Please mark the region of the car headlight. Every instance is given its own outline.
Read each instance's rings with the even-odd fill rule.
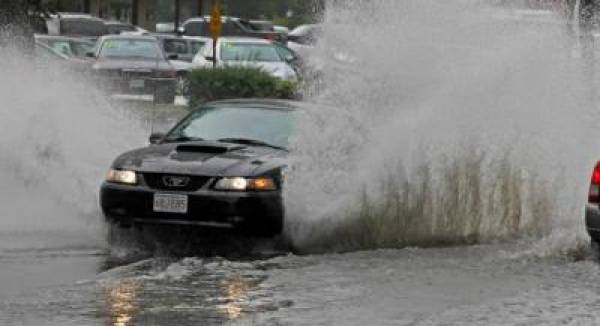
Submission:
[[[249,178],[237,177],[232,177],[228,178],[222,178],[218,180],[213,189],[219,190],[234,191],[269,191],[276,190],[277,188],[273,179],[268,177]]]
[[[107,181],[113,183],[125,184],[130,185],[136,185],[137,183],[137,176],[135,172],[133,171],[126,170],[122,170],[110,169],[107,176]]]

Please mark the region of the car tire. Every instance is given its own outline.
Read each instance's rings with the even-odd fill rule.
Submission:
[[[283,224],[284,220],[283,217],[272,217],[268,218],[266,224],[256,224],[248,225],[246,229],[251,236],[264,237],[269,237],[269,238],[278,236],[282,234],[283,230]]]

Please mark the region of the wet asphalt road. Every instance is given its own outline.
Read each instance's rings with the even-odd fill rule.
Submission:
[[[600,319],[597,305],[600,300],[600,266],[588,247],[574,248],[571,252],[543,253],[537,250],[528,241],[455,248],[386,250],[339,254],[297,256],[288,254],[262,259],[228,259],[216,257],[178,257],[163,255],[159,251],[141,253],[132,247],[108,248],[96,234],[56,232],[0,235],[0,325],[7,325],[263,325],[595,325]]]

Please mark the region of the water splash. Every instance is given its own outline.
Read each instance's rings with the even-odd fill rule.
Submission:
[[[381,180],[398,180],[396,187],[419,184],[423,167],[429,170],[429,188],[438,190],[449,184],[463,185],[471,169],[467,164],[481,158],[475,174],[482,198],[496,187],[519,181],[508,205],[519,207],[513,214],[523,221],[528,217],[551,214],[537,228],[555,238],[567,237],[574,245],[583,237],[582,212],[590,169],[600,146],[594,131],[595,109],[593,79],[588,62],[573,56],[575,42],[565,20],[552,12],[534,11],[517,11],[513,8],[493,7],[474,2],[357,0],[331,3],[324,17],[325,34],[316,50],[318,60],[324,62],[324,90],[314,100],[342,109],[324,109],[311,112],[301,121],[294,142],[294,168],[289,174],[286,198],[291,235],[300,246],[311,247],[316,241],[329,248],[336,247],[347,221],[361,211],[361,198],[380,208],[386,193]],[[472,214],[468,212],[451,217],[442,210],[445,206],[438,204],[427,217],[443,221],[453,218],[452,223],[467,229]],[[491,207],[505,204],[492,197],[481,204],[483,225],[495,224],[498,214],[487,213]],[[457,179],[448,183],[448,174],[455,165],[465,165]],[[451,187],[437,196],[438,203],[447,203],[453,193]],[[543,214],[533,208],[541,200],[548,204]],[[512,171],[503,180],[499,178],[507,167]]]
[[[97,201],[97,193],[99,185],[114,156],[135,144],[142,144],[140,125],[123,118],[122,114],[107,102],[94,86],[81,75],[75,73],[62,62],[54,62],[23,56],[7,49],[0,50],[0,127],[2,134],[0,145],[2,156],[0,160],[0,204],[3,212],[0,221],[0,230],[8,232],[51,230],[76,230],[98,225],[100,218]]]

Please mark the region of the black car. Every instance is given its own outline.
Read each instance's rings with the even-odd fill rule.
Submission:
[[[273,236],[282,233],[284,218],[284,210],[281,191],[283,183],[282,171],[286,165],[287,146],[298,104],[286,101],[266,100],[231,100],[209,103],[193,111],[166,134],[153,134],[150,138],[151,145],[123,154],[115,160],[101,189],[100,204],[108,221],[125,227],[140,223],[191,225],[234,230],[257,236]]]
[[[87,55],[94,60],[92,68],[96,77],[103,88],[110,92],[130,94],[151,94],[155,95],[156,102],[172,104],[175,100],[177,76],[176,69],[169,63],[168,59],[176,59],[176,56],[166,57],[155,37],[149,36],[123,35],[110,35],[101,37],[97,42],[95,50]]]
[[[90,40],[95,40],[101,36],[109,34],[108,28],[102,19],[85,14],[73,13],[59,13],[46,20],[48,34],[56,36],[58,35],[76,37],[86,38]]]

